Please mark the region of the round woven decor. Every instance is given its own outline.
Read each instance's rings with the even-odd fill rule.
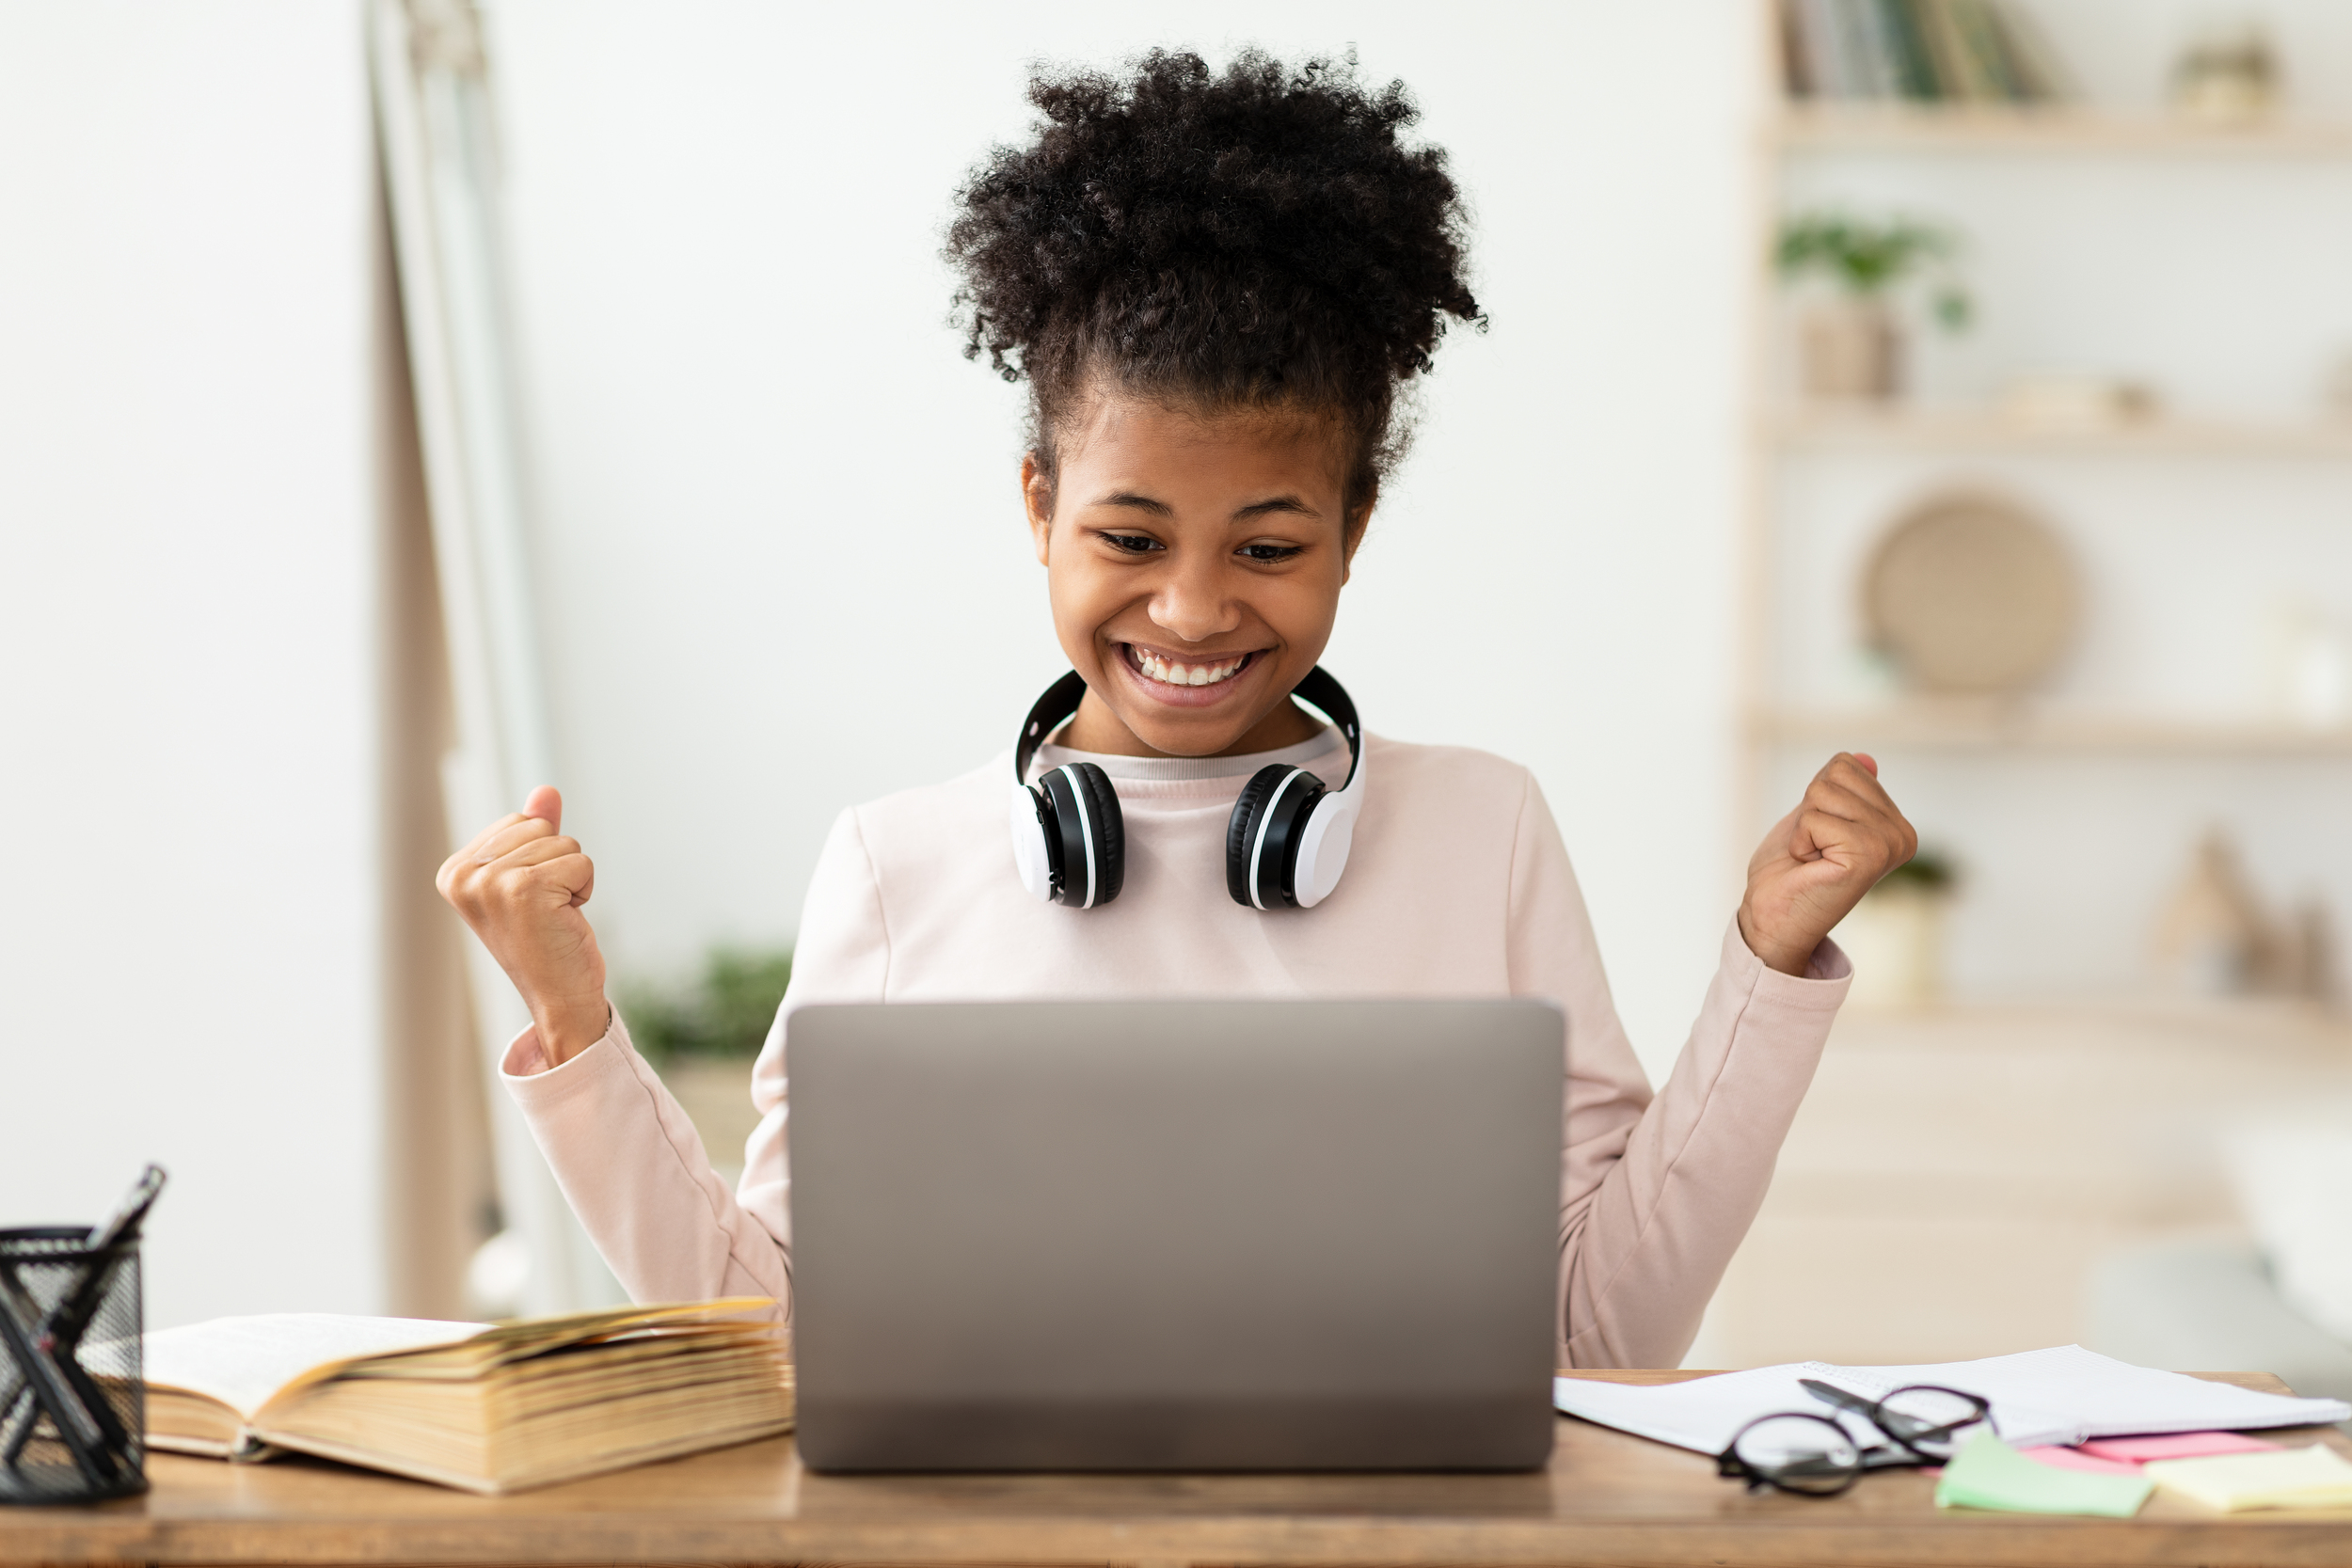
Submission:
[[[1894,657],[1911,682],[1930,691],[1981,694],[2018,692],[2046,675],[2073,641],[2081,597],[2074,566],[2054,531],[2011,501],[1979,493],[1949,493],[1930,499],[1903,515],[1878,544],[1865,570],[1862,587],[1864,620],[1872,643]]]

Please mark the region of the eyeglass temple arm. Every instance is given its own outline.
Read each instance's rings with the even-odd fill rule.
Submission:
[[[1800,1380],[1800,1386],[1815,1398],[1836,1408],[1867,1417],[1872,1416],[1877,1407],[1875,1402],[1867,1401],[1817,1379],[1805,1378]]]

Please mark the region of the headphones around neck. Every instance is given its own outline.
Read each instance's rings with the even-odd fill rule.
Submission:
[[[1340,730],[1351,752],[1350,769],[1341,789],[1331,791],[1321,778],[1299,768],[1273,763],[1254,773],[1234,803],[1226,836],[1227,886],[1235,902],[1263,911],[1285,905],[1311,909],[1331,894],[1344,869],[1363,796],[1364,745],[1354,705],[1339,683],[1318,666],[1290,694],[1320,712]],[[1046,736],[1074,714],[1088,688],[1074,670],[1051,686],[1030,711],[1016,745],[1010,822],[1014,863],[1025,889],[1038,899],[1087,910],[1115,899],[1123,882],[1123,819],[1111,780],[1095,763],[1071,763],[1050,769],[1033,785],[1026,783],[1027,766]]]

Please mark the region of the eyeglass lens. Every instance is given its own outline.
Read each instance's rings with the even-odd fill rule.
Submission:
[[[1733,1455],[1753,1477],[1789,1491],[1820,1495],[1838,1492],[1852,1483],[1860,1469],[1860,1452],[1854,1442],[1836,1423],[1820,1418],[1793,1414],[1762,1418],[1742,1430],[1734,1440]]]
[[[1963,1431],[1984,1420],[1988,1410],[1981,1400],[1954,1390],[1931,1386],[1915,1386],[1897,1389],[1879,1403],[1875,1416],[1877,1422],[1905,1447],[1925,1457],[1948,1458]]]

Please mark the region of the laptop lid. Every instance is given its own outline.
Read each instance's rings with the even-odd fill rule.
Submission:
[[[803,1007],[791,1020],[791,1205],[801,1455],[818,1469],[1527,1468],[1549,1454],[1565,1018],[1538,1001],[1493,1001],[1040,1003]]]

